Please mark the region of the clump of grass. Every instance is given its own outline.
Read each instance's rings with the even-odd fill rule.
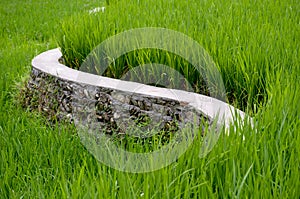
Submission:
[[[216,3],[197,1],[165,1],[161,0],[147,1],[133,0],[129,1],[122,0],[110,3],[105,12],[93,15],[86,15],[74,16],[62,23],[61,33],[58,37],[58,43],[68,66],[78,69],[88,54],[100,43],[111,36],[129,29],[144,27],[163,27],[181,32],[194,39],[207,50],[217,64],[223,78],[229,102],[244,110],[248,109],[253,110],[254,106],[265,103],[267,92],[265,75],[276,70],[276,65],[280,64],[286,67],[291,67],[295,62],[295,51],[297,47],[294,41],[296,30],[293,25],[296,21],[291,19],[296,15],[284,4],[287,13],[282,12],[282,6],[267,2],[254,2],[246,1],[233,3],[224,1]],[[148,59],[144,53],[133,54],[121,57],[122,61],[113,66],[124,72],[127,65],[135,66],[137,60],[144,62]],[[195,74],[186,77],[192,85],[204,85],[199,81],[199,74]],[[176,61],[176,56],[174,61],[169,62],[170,66],[177,68],[181,62]],[[162,59],[166,59],[171,55],[167,52],[163,52]],[[119,78],[118,76],[107,72],[108,76]],[[190,64],[185,66],[186,70],[191,68]],[[288,19],[285,14],[289,15]]]

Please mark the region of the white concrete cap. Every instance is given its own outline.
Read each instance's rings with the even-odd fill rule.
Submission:
[[[210,118],[215,119],[218,117],[217,122],[219,124],[225,124],[225,126],[228,130],[230,124],[233,120],[234,117],[239,116],[243,120],[245,117],[245,113],[224,102],[214,98],[203,95],[185,91],[181,90],[170,89],[151,86],[139,83],[126,81],[105,77],[83,72],[76,70],[70,68],[58,62],[58,60],[62,55],[59,49],[57,48],[42,53],[34,58],[32,62],[32,66],[37,69],[50,75],[63,79],[74,82],[87,84],[95,86],[104,87],[116,90],[127,92],[132,92],[144,95],[148,95],[158,97],[162,97],[182,102],[187,103],[199,110]]]

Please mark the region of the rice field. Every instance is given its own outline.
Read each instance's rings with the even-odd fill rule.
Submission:
[[[296,0],[228,1],[221,0],[213,1],[139,0],[100,1],[92,0],[58,1],[25,0],[21,2],[14,0],[1,0],[0,5],[0,134],[0,198],[300,198],[300,138],[299,134],[300,130],[300,72],[299,49],[300,27],[299,4]],[[197,41],[212,57],[222,76],[226,90],[227,101],[253,117],[254,127],[247,124],[240,128],[237,121],[230,128],[236,132],[228,135],[222,134],[212,151],[205,157],[199,158],[199,142],[195,142],[176,162],[160,170],[140,174],[121,172],[98,162],[82,144],[74,126],[70,124],[51,124],[37,111],[31,111],[21,106],[20,91],[24,86],[31,70],[31,59],[42,52],[60,46],[70,66],[76,67],[76,58],[79,65],[93,48],[108,37],[129,29],[152,26],[166,28],[182,32]],[[148,62],[146,55],[159,52],[142,51],[130,54],[116,61],[121,65],[125,63],[135,65]],[[176,67],[178,63],[187,66],[179,57],[176,61],[164,62]],[[104,12],[88,13],[97,7],[105,7]],[[134,57],[143,57],[136,64]]]

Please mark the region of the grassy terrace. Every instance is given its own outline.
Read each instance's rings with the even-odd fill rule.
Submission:
[[[107,6],[105,1],[101,2],[94,0],[57,1],[27,0],[1,0],[0,5],[0,141],[0,198],[127,198],[271,198],[299,198],[300,155],[300,104],[300,70],[299,49],[300,27],[299,3],[295,0],[271,1],[264,0],[260,1],[241,0],[225,1],[163,1],[163,0],[132,2],[121,1],[117,4],[114,0]],[[46,119],[36,112],[30,112],[18,105],[18,93],[30,71],[30,62],[34,56],[46,50],[55,48],[60,44],[64,53],[69,55],[69,66],[76,57],[80,61],[96,45],[110,35],[132,28],[146,26],[160,26],[180,31],[195,39],[208,51],[216,63],[223,77],[229,101],[254,117],[256,133],[248,126],[237,128],[237,134],[222,135],[213,149],[205,158],[198,158],[198,143],[194,143],[192,147],[172,165],[157,171],[141,174],[122,173],[99,163],[95,159],[82,145],[74,127],[66,124],[48,125]],[[88,10],[103,5],[108,7],[104,13],[88,16]],[[60,40],[62,35],[66,35],[67,41]],[[93,32],[89,32],[91,27],[99,27]],[[94,39],[90,37],[92,33],[96,35]]]

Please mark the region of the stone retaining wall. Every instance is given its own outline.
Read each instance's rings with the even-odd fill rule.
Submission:
[[[223,102],[216,99],[188,92],[150,86],[103,77],[85,73],[71,69],[59,63],[58,59],[62,56],[58,49],[54,49],[41,54],[34,59],[32,63],[32,67],[31,77],[27,85],[28,89],[27,96],[27,105],[32,109],[37,109],[45,113],[55,119],[73,121],[76,123],[89,124],[96,124],[97,128],[104,130],[108,134],[115,132],[119,134],[123,134],[127,132],[127,128],[133,125],[139,126],[146,131],[156,126],[160,130],[169,131],[174,132],[182,128],[188,123],[196,124],[198,126],[203,119],[210,124],[216,119],[219,126],[224,124],[227,128],[237,112],[243,119],[244,113]]]
[[[37,109],[42,111],[53,118],[60,120],[66,120],[80,122],[84,124],[91,124],[97,122],[97,126],[108,134],[115,132],[119,134],[124,134],[130,125],[137,125],[144,124],[142,128],[146,131],[151,129],[157,125],[159,130],[170,131],[176,131],[184,127],[187,123],[194,123],[195,118],[198,126],[202,119],[212,124],[211,119],[187,103],[162,97],[156,97],[148,95],[144,95],[137,93],[131,93],[119,90],[79,83],[66,80],[52,76],[33,67],[27,86],[29,90],[27,97],[32,100],[27,104],[32,109]],[[36,98],[36,102],[32,101]]]

